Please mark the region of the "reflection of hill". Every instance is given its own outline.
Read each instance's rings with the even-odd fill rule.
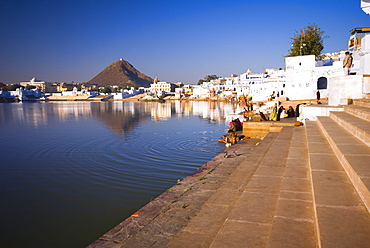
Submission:
[[[196,101],[192,102],[176,101],[171,102],[160,103],[156,102],[109,102],[93,104],[91,106],[91,114],[115,132],[121,134],[129,131],[135,127],[138,123],[152,117],[156,121],[169,119],[174,114],[178,116],[189,115],[197,115],[202,118],[220,122],[225,121],[225,110],[227,110],[227,118],[229,122],[231,119],[231,113],[240,112],[233,109],[233,105],[208,102],[202,102]]]
[[[132,129],[140,122],[147,119],[150,115],[150,111],[145,110],[144,105],[140,104],[136,104],[132,106],[124,105],[122,101],[122,105],[116,105],[112,102],[105,104],[101,105],[97,105],[96,108],[92,113],[95,116],[110,129],[117,133],[123,133],[127,132]]]

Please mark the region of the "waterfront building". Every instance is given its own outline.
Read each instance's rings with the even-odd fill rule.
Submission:
[[[329,81],[332,77],[344,75],[342,67],[342,61],[334,61],[330,64],[326,65],[322,63],[316,63],[314,55],[308,55],[304,56],[288,57],[287,56],[286,60],[286,81],[284,89],[289,100],[295,100],[316,99],[316,92],[319,90],[322,98],[328,97],[328,89]]]
[[[37,88],[38,89],[42,92],[44,93],[47,92],[52,92],[56,91],[56,85],[53,85],[55,84],[49,82],[37,80],[35,77],[30,80],[31,81],[25,82],[20,82],[20,85],[26,88],[33,87]]]
[[[58,83],[57,86],[57,90],[56,90],[57,92],[72,91],[76,86],[76,84],[72,84],[63,82],[64,83]]]
[[[238,96],[246,94],[250,93],[249,92],[249,85],[243,83],[241,79],[241,76],[235,75],[237,74],[233,74],[229,77],[226,77],[225,80],[225,87],[219,86],[219,90],[221,90],[224,88],[225,91],[230,94],[230,92],[234,92],[234,94],[238,95]]]
[[[194,86],[189,84],[188,85],[184,85],[182,86],[183,92],[185,95],[192,95],[193,93],[193,88]]]
[[[40,98],[45,96],[45,94],[40,91],[41,90],[37,88],[33,89],[26,89],[22,87],[18,88],[14,91],[2,91],[4,90],[0,89],[0,96],[1,100],[10,101],[35,101],[40,99]]]
[[[269,99],[273,93],[275,97],[282,97],[286,94],[283,89],[285,86],[285,73],[283,70],[273,69],[269,69],[264,71],[264,73],[252,73],[248,68],[247,72],[240,75],[241,87],[242,87],[241,91],[243,91],[244,95],[251,95],[254,101],[265,101]],[[244,90],[247,85],[249,88],[249,92]]]
[[[263,94],[260,94],[261,97],[265,97],[262,99],[264,100],[271,97],[271,95],[274,95],[276,100],[285,100],[287,99],[286,94],[286,74],[284,70],[278,69],[280,70],[269,70],[264,73],[268,75],[266,76],[264,82]],[[253,89],[253,84],[252,87]]]
[[[115,100],[119,100],[127,98],[144,92],[143,89],[135,90],[132,86],[130,90],[126,89],[121,92],[110,93],[110,95],[113,95],[113,99]]]
[[[81,90],[88,91],[90,91],[98,88],[98,85],[96,84],[88,85],[82,84],[81,86]]]
[[[322,60],[316,61],[314,55],[287,57],[285,60],[285,70],[279,69],[265,69],[263,73],[254,73],[249,70],[241,74],[209,81],[194,87],[193,92],[193,98],[204,98],[211,97],[216,95],[229,97],[234,96],[247,95],[252,96],[253,101],[267,101],[273,95],[276,100],[311,100],[316,99],[316,92],[320,91],[321,98],[328,98],[330,103],[335,106],[339,104],[345,104],[348,99],[362,98],[366,94],[370,94],[370,61],[370,28],[354,28],[350,32],[348,49],[352,52],[353,62],[351,69],[350,77],[344,75],[343,68],[343,61],[346,50],[334,53],[327,53]]]
[[[161,82],[157,79],[159,78],[157,77],[153,80],[153,84],[150,84],[150,92],[155,93],[158,95],[165,93],[175,92],[175,88],[176,88],[180,87],[176,84],[168,82]]]
[[[222,83],[216,80],[212,80],[209,82],[204,82],[200,85],[193,85],[193,98],[209,98],[225,92],[227,92],[225,84],[226,80],[223,80]]]

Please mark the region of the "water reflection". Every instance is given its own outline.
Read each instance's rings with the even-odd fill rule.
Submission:
[[[0,226],[1,240],[0,247],[84,247],[131,214],[170,187],[179,179],[185,177],[223,150],[224,145],[217,143],[217,139],[225,133],[227,123],[241,111],[238,106],[225,103],[203,102],[183,102],[177,101],[164,103],[148,102],[69,102],[23,103],[0,104],[0,136],[3,142],[0,143],[0,183],[0,199],[2,199],[0,217],[5,225]]]
[[[1,110],[0,115],[0,122],[3,124],[10,124],[17,123],[36,127],[49,124],[51,118],[55,118],[60,122],[65,122],[72,119],[76,120],[85,119],[93,116],[97,118],[113,131],[119,133],[124,133],[131,129],[138,123],[145,120],[149,117],[156,121],[165,121],[175,115],[179,117],[194,115],[217,122],[228,122],[233,118],[240,117],[239,113],[243,111],[239,105],[222,102],[222,103],[202,101],[175,101],[162,103],[154,102],[124,102],[116,101],[114,102],[63,102],[41,103],[13,103],[12,111],[6,111],[7,104],[0,105]]]

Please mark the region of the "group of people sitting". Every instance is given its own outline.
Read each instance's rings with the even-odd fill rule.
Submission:
[[[261,118],[265,121],[269,120],[274,121],[280,121],[282,113],[284,116],[286,118],[292,118],[296,117],[295,111],[292,106],[289,106],[288,110],[285,109],[282,105],[278,108],[277,109],[277,104],[275,103],[273,110],[268,120],[265,115],[261,112],[260,113]]]
[[[225,146],[230,146],[237,143],[239,140],[239,138],[235,132],[231,130],[229,130],[227,134],[222,136],[220,140],[219,138],[219,142],[224,143],[227,145]]]
[[[229,130],[231,130],[235,132],[238,131],[242,131],[243,126],[239,118],[237,118],[233,120],[228,124],[230,125]]]
[[[236,142],[240,140],[240,137],[235,133],[238,131],[242,131],[243,127],[242,123],[240,122],[239,118],[236,118],[229,123],[230,126],[227,134],[221,137],[221,139],[219,139],[219,142],[224,143],[227,145],[225,146],[236,144]]]
[[[237,118],[232,120],[229,124],[229,129],[227,134],[222,136],[219,140],[219,142],[224,143],[228,146],[232,145],[236,143],[242,138],[245,136],[240,137],[235,133],[238,131],[242,131],[243,127],[243,125],[239,119],[240,118]],[[271,115],[267,118],[261,111],[260,114],[261,118],[265,121],[280,121],[281,117],[286,118],[292,118],[296,117],[296,113],[297,111],[298,114],[298,108],[300,104],[297,107],[296,112],[295,111],[291,105],[287,110],[281,105],[278,109],[278,107],[277,103],[275,103]],[[247,113],[248,115],[248,110],[247,109],[244,113],[245,118]]]

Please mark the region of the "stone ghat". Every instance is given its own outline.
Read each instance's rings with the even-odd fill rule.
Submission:
[[[158,197],[95,241],[89,247],[245,247],[370,247],[370,193],[370,172],[369,168],[370,154],[370,101],[364,100],[347,107],[342,111],[333,112],[328,117],[318,117],[318,121],[307,121],[305,126],[282,126],[280,132],[270,132],[262,139],[249,139],[228,148],[180,182]]]

